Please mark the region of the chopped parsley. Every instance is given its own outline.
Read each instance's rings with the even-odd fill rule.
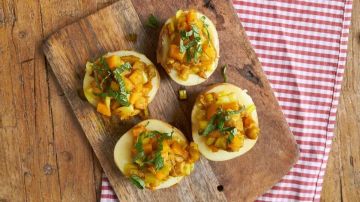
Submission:
[[[191,62],[192,57],[197,64],[198,60],[198,59],[202,51],[201,39],[198,26],[192,25],[191,26],[191,30],[187,32],[183,30],[180,31],[180,46],[179,44],[180,53],[184,53],[186,54],[187,62]],[[186,45],[185,42],[185,41],[187,41]]]
[[[137,152],[136,156],[134,157],[133,162],[139,165],[139,166],[143,166],[145,164],[152,164],[154,165],[156,170],[160,170],[164,165],[164,160],[161,154],[161,153],[163,149],[163,144],[162,144],[165,139],[171,139],[174,132],[168,133],[163,133],[159,131],[155,130],[151,131],[147,131],[140,133],[140,134],[134,146]],[[143,145],[143,139],[146,138],[153,138],[157,136],[155,135],[158,135],[157,142],[157,149],[154,154],[154,157],[149,159],[145,156]]]
[[[139,177],[135,175],[131,175],[133,176],[130,176],[130,179],[133,184],[140,189],[144,189],[145,187],[145,182]]]
[[[228,134],[227,141],[228,145],[231,142],[238,131],[237,131],[236,127],[223,127],[225,126],[225,122],[229,120],[231,115],[238,114],[242,112],[245,108],[245,107],[240,108],[242,109],[237,110],[225,111],[221,109],[218,109],[216,113],[211,117],[207,125],[203,131],[199,133],[202,136],[207,136],[212,132],[216,130],[220,131],[220,133],[224,135]]]
[[[146,24],[147,26],[153,28],[157,28],[159,26],[159,22],[157,18],[152,14],[148,17],[148,20]]]

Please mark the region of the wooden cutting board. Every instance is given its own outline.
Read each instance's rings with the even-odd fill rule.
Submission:
[[[296,161],[298,156],[298,149],[293,136],[288,126],[259,61],[233,9],[231,1],[217,0],[202,0],[184,1],[170,0],[166,1],[152,0],[124,0],[118,2],[63,28],[49,37],[44,44],[44,52],[73,110],[120,201],[251,201],[262,194],[278,181],[285,175]],[[219,66],[228,64],[227,74],[229,82],[248,90],[256,105],[260,124],[261,132],[258,142],[252,150],[243,156],[224,162],[210,162],[203,158],[197,164],[194,172],[175,187],[156,191],[140,190],[134,187],[120,172],[115,165],[113,159],[113,150],[116,142],[124,132],[140,120],[135,120],[119,123],[111,119],[102,117],[81,95],[82,84],[86,61],[96,58],[107,52],[125,49],[130,49],[145,53],[151,60],[155,61],[155,51],[160,28],[153,29],[145,26],[148,16],[153,13],[163,23],[179,9],[196,8],[209,17],[216,25],[220,40],[220,57]],[[211,84],[223,81],[219,67],[208,81],[200,85],[192,87],[187,87],[188,101],[178,101],[177,94],[181,86],[170,80],[162,68],[158,64],[158,69],[161,75],[161,86],[154,101],[150,105],[151,117],[160,119],[168,122],[180,129],[191,139],[191,127],[190,116],[192,107],[196,97],[201,91]],[[137,33],[137,42],[131,42],[126,39],[127,35]]]

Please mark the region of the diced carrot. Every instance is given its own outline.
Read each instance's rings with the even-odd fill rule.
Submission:
[[[197,14],[196,14],[195,10],[191,10],[187,13],[186,18],[186,20],[188,24],[189,24],[195,21],[196,17]]]
[[[215,58],[216,53],[213,47],[209,46],[204,50],[204,52],[207,56],[211,58]]]
[[[166,176],[164,172],[159,172],[161,171],[155,173],[157,174],[155,175],[157,179],[161,180],[165,178]]]
[[[221,133],[217,130],[215,130],[209,133],[209,137],[217,138],[221,136]]]
[[[143,145],[143,146],[145,154],[150,154],[152,151],[152,144],[147,144]]]
[[[135,104],[137,101],[142,95],[142,93],[140,92],[133,92],[135,93],[131,93],[130,98],[130,100],[129,100],[131,104]]]
[[[207,120],[210,120],[213,115],[215,115],[218,107],[215,103],[211,103],[213,104],[210,104],[208,108],[207,107],[206,116]]]
[[[147,99],[144,97],[142,96],[138,98],[134,105],[136,108],[141,109],[145,109],[147,105]]]
[[[115,91],[118,91],[119,89],[119,84],[113,81],[111,81],[111,89]]]
[[[143,71],[142,71],[138,69],[136,70],[128,77],[132,83],[136,85],[139,84],[143,84]]]
[[[175,59],[179,61],[182,61],[184,57],[185,53],[180,53],[180,50],[178,46],[174,44],[171,44],[170,47],[169,51],[169,55],[170,57]]]
[[[171,148],[175,154],[177,154],[183,156],[184,152],[184,151],[179,143],[175,142],[173,142],[173,145],[172,143]]]
[[[145,131],[145,127],[143,125],[140,125],[136,126],[132,129],[132,133],[133,137],[138,137],[141,132]]]
[[[111,116],[111,113],[110,108],[107,107],[105,103],[99,102],[97,106],[97,111],[102,114],[106,116]]]
[[[253,122],[252,118],[248,116],[244,116],[242,119],[244,127],[247,128],[253,123]]]
[[[219,148],[213,145],[210,145],[209,147],[213,152],[217,152],[219,149]]]
[[[257,127],[253,124],[252,127],[251,127],[247,129],[246,129],[245,133],[248,138],[251,139],[256,139],[258,136],[259,132],[259,128]]]
[[[128,78],[124,77],[123,78],[125,84],[126,90],[131,91],[134,87],[134,85]]]
[[[137,84],[134,88],[134,90],[132,91],[142,93],[143,89],[143,85],[141,84]]]
[[[239,108],[239,104],[236,102],[230,102],[228,103],[222,104],[221,107],[222,109],[227,110],[238,110]]]
[[[140,61],[136,61],[133,65],[132,68],[135,69],[144,70],[145,66],[145,64],[144,63]]]
[[[123,64],[123,62],[119,56],[115,55],[111,56],[110,56],[105,59],[110,69],[113,70],[117,67],[118,67]]]
[[[243,144],[243,142],[239,135],[235,135],[233,139],[229,145],[227,146],[233,151],[238,151]]]

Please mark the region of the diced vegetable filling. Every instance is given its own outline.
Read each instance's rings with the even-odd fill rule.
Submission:
[[[155,68],[152,64],[148,65],[141,61],[139,57],[128,55],[130,56],[122,56],[112,55],[114,56],[102,57],[93,63],[89,64],[92,69],[91,78],[93,78],[89,88],[84,90],[90,92],[96,96],[97,104],[97,111],[106,116],[117,115],[121,119],[127,119],[140,113],[142,113],[147,110],[149,100],[148,96],[153,87],[151,81],[156,75]]]
[[[205,21],[207,17],[203,16],[199,19],[195,10],[191,10],[187,12],[179,10],[171,22],[166,25],[166,29],[165,31],[169,37],[170,45],[168,52],[168,59],[165,68],[169,73],[172,69],[176,71],[180,79],[187,80],[190,74],[196,74],[201,77],[206,79],[207,77],[206,72],[211,71],[214,62],[217,54],[208,29],[208,25]]]
[[[138,188],[142,188],[146,187],[150,189],[154,189],[170,177],[187,176],[193,170],[194,164],[200,157],[197,145],[193,142],[188,145],[186,141],[178,139],[173,133],[164,133],[152,130],[147,130],[145,125],[140,125],[132,128],[132,133],[134,140],[134,144],[131,151],[132,157],[132,163],[127,164],[125,168],[125,173]]]
[[[246,107],[240,104],[235,93],[229,92],[221,92],[217,93],[208,93],[200,95],[199,106],[200,111],[197,115],[197,119],[199,124],[199,135],[206,137],[206,143],[213,152],[217,152],[219,150],[223,150],[231,152],[238,151],[244,144],[245,138],[253,139],[257,138],[260,130],[250,114],[255,110],[255,106],[253,105]]]

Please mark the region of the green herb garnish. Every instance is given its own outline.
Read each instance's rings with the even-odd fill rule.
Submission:
[[[187,62],[190,62],[192,58],[193,58],[195,62],[198,62],[198,59],[200,55],[202,52],[201,38],[199,33],[199,29],[195,25],[191,25],[191,30],[187,32],[183,30],[180,31],[180,43],[179,45],[180,53],[186,53]],[[187,43],[186,44],[183,42],[187,41]],[[192,36],[192,40],[191,38]]]
[[[223,131],[224,132],[229,134],[227,138],[227,144],[230,144],[234,138],[237,133],[237,128],[233,127],[227,127],[229,128],[224,128]]]
[[[145,182],[139,177],[135,175],[131,175],[133,176],[130,176],[130,179],[133,184],[140,189],[144,189],[145,187]]]
[[[156,150],[155,157],[153,160],[153,162],[155,166],[156,171],[157,170],[161,170],[159,169],[163,168],[164,164],[164,160],[162,156],[161,155],[162,147],[161,145],[161,150],[157,151]]]
[[[121,105],[125,106],[129,106],[130,104],[128,100],[128,94],[129,94],[126,89],[125,83],[121,74],[125,71],[127,71],[131,69],[131,67],[130,63],[126,62],[119,67],[114,70],[113,72],[115,80],[118,82],[119,86],[119,91],[112,91],[112,93],[111,93],[113,96]]]
[[[207,33],[208,41],[209,44],[210,42],[210,35],[208,30],[208,26],[210,25],[206,24],[205,19],[206,21],[206,17],[204,16],[202,16],[201,18],[201,22],[202,21],[204,26]]]
[[[169,133],[163,133],[159,131],[155,130],[151,131],[141,132],[134,146],[138,154],[134,157],[133,162],[134,162],[140,166],[142,166],[145,164],[154,164],[156,170],[163,168],[164,164],[164,160],[161,154],[163,147],[162,142],[166,139],[171,139],[173,134],[173,132]],[[150,159],[146,159],[143,147],[143,142],[142,142],[144,138],[153,138],[157,135],[159,135],[159,139],[158,137],[157,142],[158,145],[154,155],[154,158]]]
[[[148,17],[148,20],[146,24],[148,26],[152,28],[157,28],[159,26],[159,22],[156,17],[152,14]]]
[[[225,111],[221,109],[218,109],[216,113],[211,117],[207,125],[203,131],[199,133],[202,136],[208,136],[212,131],[219,130],[221,134],[229,134],[227,141],[229,144],[233,139],[234,137],[237,133],[237,129],[234,127],[224,127],[227,120],[229,120],[231,115],[238,114],[245,110],[245,106],[238,110]]]
[[[97,94],[94,95],[96,95],[104,98],[105,97],[112,97],[119,103],[123,106],[129,106],[130,104],[127,97],[127,94],[124,94],[118,91],[115,91],[111,89],[110,89],[106,92],[101,93]]]

